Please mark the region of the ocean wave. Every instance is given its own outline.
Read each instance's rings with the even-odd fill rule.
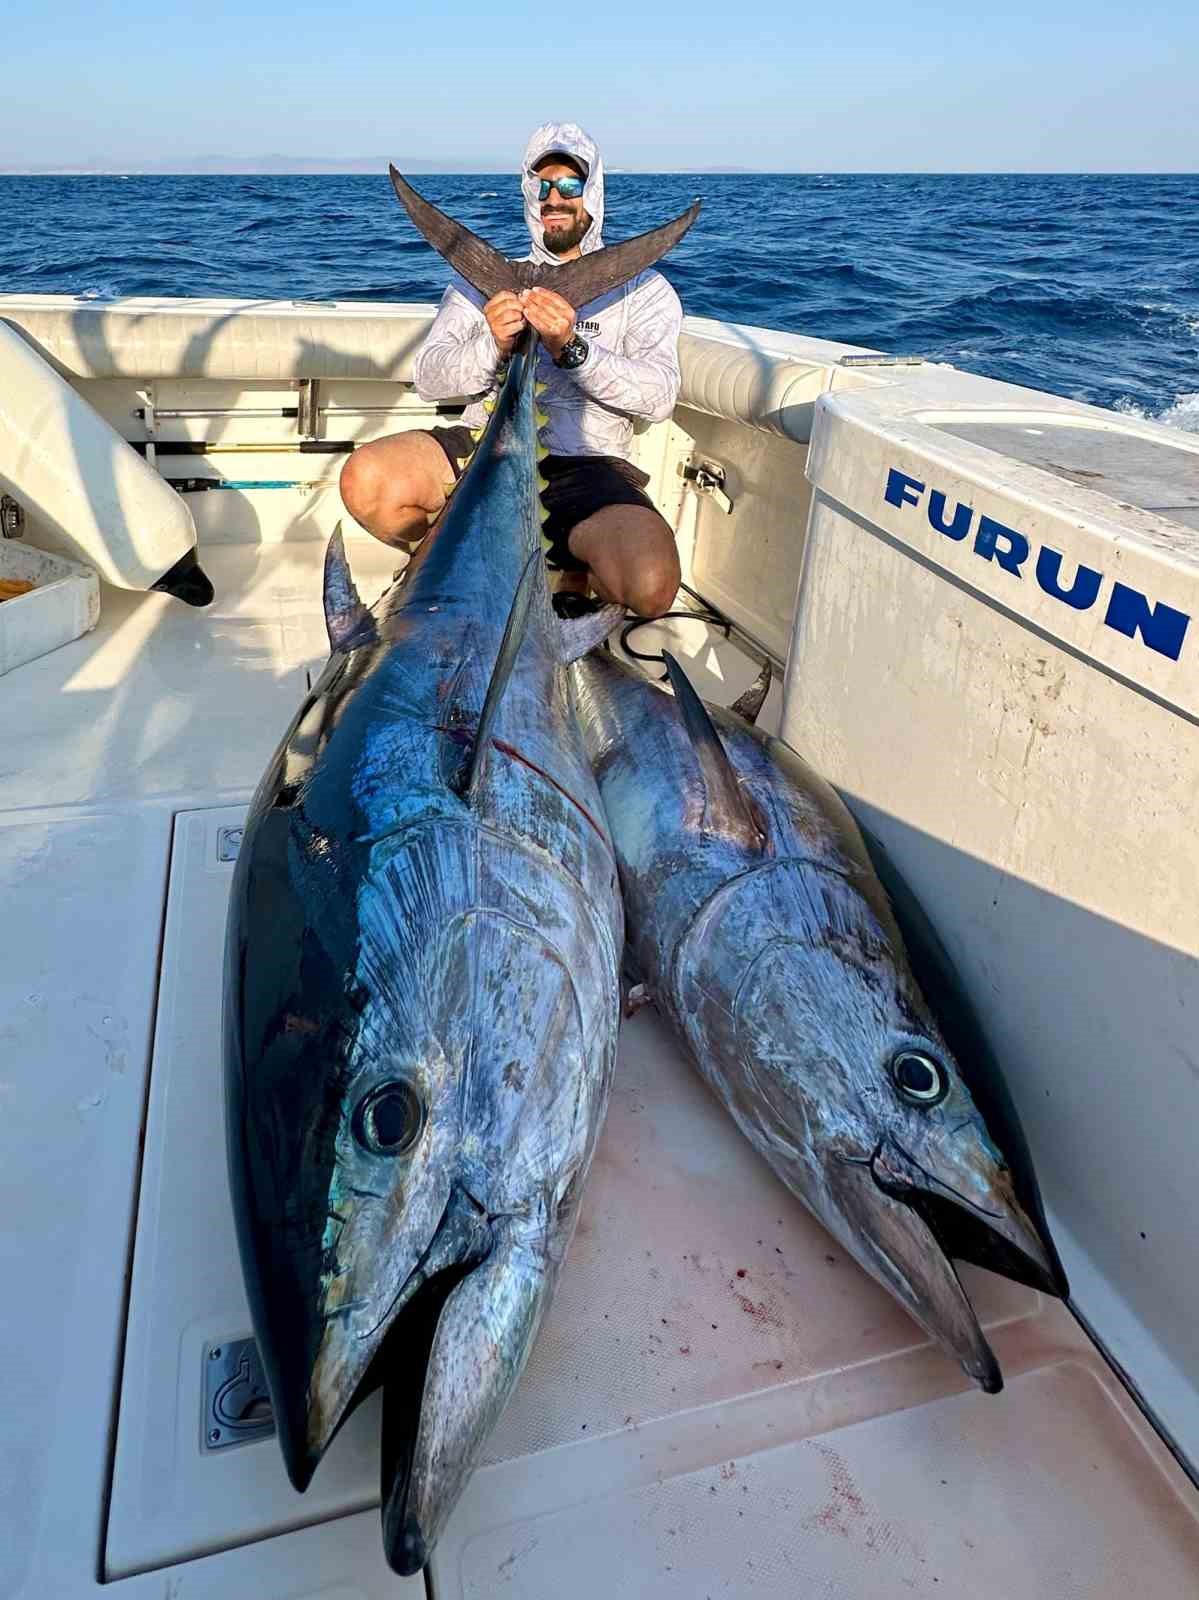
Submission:
[[[1177,393],[1172,402],[1159,410],[1153,411],[1135,402],[1131,397],[1123,396],[1115,401],[1112,409],[1122,414],[1140,420],[1156,422],[1188,432],[1199,433],[1199,391]]]

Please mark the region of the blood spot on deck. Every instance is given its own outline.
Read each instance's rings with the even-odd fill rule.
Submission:
[[[817,1445],[829,1467],[830,1477],[829,1499],[824,1505],[804,1520],[804,1528],[815,1528],[849,1538],[852,1525],[866,1518],[866,1508],[842,1457],[828,1446]]]
[[[763,1327],[785,1328],[786,1324],[776,1311],[763,1300],[755,1301],[745,1294],[736,1293],[735,1297],[742,1311]]]
[[[804,1519],[803,1527],[816,1529],[848,1539],[853,1535],[860,1537],[868,1550],[883,1552],[892,1557],[905,1557],[925,1566],[926,1555],[911,1537],[899,1531],[886,1519],[879,1518],[867,1507],[843,1459],[837,1451],[826,1444],[813,1442],[812,1447],[818,1450],[829,1470],[829,1495],[825,1504]]]

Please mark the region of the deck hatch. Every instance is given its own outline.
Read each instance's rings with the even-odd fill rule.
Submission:
[[[104,1573],[109,1580],[185,1561],[361,1511],[378,1501],[378,1401],[368,1400],[339,1436],[308,1494],[298,1496],[288,1483],[273,1432],[255,1389],[256,1360],[248,1348],[251,1323],[241,1278],[226,1175],[220,1037],[225,913],[246,808],[240,806],[181,812],[175,821],[148,1113]]]
[[[1064,480],[1109,497],[1121,504],[1149,511],[1199,530],[1199,451],[1135,433],[1108,428],[1066,425],[1047,418],[1026,417],[1009,421],[969,420],[933,424],[941,431],[1044,470]]]

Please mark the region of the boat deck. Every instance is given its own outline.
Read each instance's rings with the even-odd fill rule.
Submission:
[[[290,1491],[273,1438],[226,1447],[209,1436],[204,1363],[250,1331],[226,1194],[219,1042],[223,922],[237,828],[257,779],[325,647],[319,592],[320,542],[206,548],[218,599],[209,612],[106,588],[98,630],[8,678],[0,772],[0,877],[7,907],[0,981],[0,1095],[15,1156],[0,1169],[7,1216],[28,1221],[0,1232],[0,1272],[22,1288],[27,1315],[0,1323],[0,1358],[7,1381],[5,1539],[0,1542],[0,1595],[68,1599],[100,1588],[141,1596],[421,1596],[425,1580],[399,1581],[383,1567],[376,1510],[378,1409],[369,1402],[340,1435],[306,1497]],[[664,1600],[726,1596],[1031,1600],[1137,1593],[1141,1600],[1173,1600],[1199,1589],[1199,1509],[1191,1486],[1065,1307],[981,1272],[965,1271],[1008,1381],[1002,1397],[986,1398],[842,1252],[762,1165],[670,1041],[651,1009],[627,1023],[610,1110],[561,1286],[522,1383],[436,1553],[427,1585],[438,1600],[629,1595]],[[683,625],[675,643],[703,693],[731,700],[757,668],[698,626]],[[365,540],[350,544],[351,561],[368,600],[389,578],[394,556]]]

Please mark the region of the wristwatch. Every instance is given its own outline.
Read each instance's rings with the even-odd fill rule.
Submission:
[[[590,348],[586,341],[578,334],[574,334],[563,347],[559,355],[555,360],[555,365],[561,369],[568,370],[578,369],[588,358]]]

